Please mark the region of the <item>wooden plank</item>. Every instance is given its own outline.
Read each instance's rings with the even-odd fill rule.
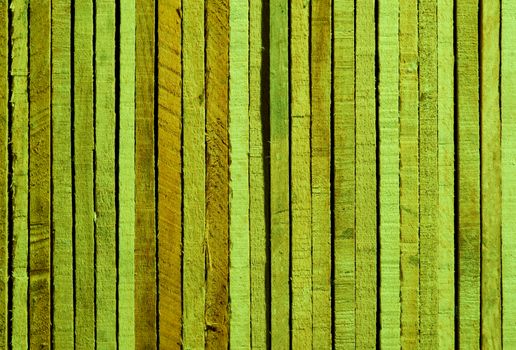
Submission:
[[[11,210],[13,214],[12,223],[12,241],[11,245],[12,263],[12,307],[11,336],[9,340],[13,348],[28,348],[29,343],[28,304],[28,259],[29,251],[28,220],[29,180],[28,176],[29,162],[29,139],[28,120],[29,116],[28,75],[29,54],[28,49],[28,4],[23,1],[11,2],[12,20],[11,45],[11,68],[10,75],[12,79],[11,94],[11,133],[12,175]]]
[[[229,43],[229,0],[206,0],[205,5],[205,24],[206,76],[205,80],[206,88],[206,211],[206,288],[205,309],[206,349],[217,349],[226,347],[229,339],[229,317],[228,313],[229,275],[229,184],[229,138],[228,133]]]
[[[249,5],[249,130],[250,135],[249,160],[249,194],[250,200],[249,209],[250,223],[251,295],[251,344],[253,349],[263,350],[267,348],[268,332],[267,328],[268,302],[268,293],[266,281],[268,276],[267,249],[266,240],[269,227],[266,216],[269,206],[269,199],[265,189],[268,184],[266,167],[268,163],[264,161],[267,145],[264,140],[268,128],[266,111],[268,107],[268,84],[261,79],[267,74],[265,68],[268,61],[268,52],[265,46],[268,39],[264,33],[267,29],[262,20],[266,12],[266,8],[262,0],[250,0]]]
[[[499,41],[500,23],[500,2],[496,2],[483,0],[481,4],[481,72],[480,76],[481,106],[481,201],[482,229],[481,306],[482,348],[502,349],[501,322],[501,208],[500,119],[500,98],[499,93],[500,59]]]
[[[55,349],[71,349],[74,345],[74,297],[73,274],[73,230],[72,161],[71,88],[71,14],[72,8],[70,3],[66,1],[54,1],[52,7],[52,142],[52,182],[53,190],[52,201],[54,242],[53,249],[53,319],[53,343]]]
[[[97,0],[95,6],[96,10],[95,47],[95,84],[96,88],[95,123],[95,200],[96,284],[96,297],[95,301],[96,311],[96,345],[103,349],[116,349],[116,279],[116,242],[115,163],[115,126],[116,122],[115,109],[115,4],[110,0]]]
[[[514,177],[516,170],[516,140],[516,119],[514,112],[516,105],[516,101],[514,97],[516,93],[516,67],[513,60],[516,54],[516,46],[514,39],[516,32],[516,3],[512,1],[502,0],[501,7],[502,12],[501,17],[502,29],[501,66],[502,132],[501,136],[502,150],[501,158],[502,166],[502,271],[503,329],[503,348],[511,348],[516,347],[516,301],[514,297],[516,293],[516,277],[514,273],[516,269],[516,225],[516,181]]]
[[[399,109],[398,105],[399,97],[399,36],[399,1],[379,1],[378,33],[379,83],[379,108],[378,112],[379,144],[379,204],[380,216],[379,220],[380,248],[380,305],[381,311],[380,320],[380,347],[385,348],[400,349],[400,344],[400,225],[399,166]]]
[[[458,201],[459,205],[458,220],[459,227],[458,238],[459,269],[458,306],[459,318],[458,322],[459,344],[460,349],[478,349],[480,341],[480,211],[479,116],[478,99],[479,95],[478,78],[478,0],[456,0],[456,17],[455,21],[456,33],[457,100],[458,152]]]
[[[290,99],[291,155],[290,201],[291,209],[291,298],[291,347],[296,348],[312,349],[312,244],[311,173],[310,127],[311,123],[310,86],[309,16],[310,8],[304,0],[295,0],[290,2],[290,83],[291,91]]]
[[[250,286],[249,203],[249,84],[248,76],[249,68],[249,34],[248,21],[249,5],[247,0],[231,0],[230,5],[231,10],[229,19],[230,25],[230,84],[229,107],[229,130],[231,155],[230,180],[230,298],[232,302],[230,316],[230,338],[229,347],[235,349],[251,349]]]
[[[290,343],[289,317],[285,316],[290,314],[290,280],[289,268],[290,244],[289,228],[290,224],[289,161],[289,93],[288,31],[288,0],[271,0],[269,5],[270,17],[270,79],[270,193],[270,215],[271,231],[270,235],[271,271],[271,344],[273,348],[288,348]]]
[[[377,203],[376,182],[376,123],[375,72],[375,29],[375,0],[356,0],[356,47],[355,51],[356,71],[356,233],[356,348],[374,348],[376,343],[377,285],[376,287],[377,273],[376,255],[377,251],[377,218],[376,207]]]
[[[334,343],[336,349],[354,348],[356,328],[355,317],[355,221],[356,216],[355,207],[355,189],[356,184],[355,173],[355,26],[355,9],[353,0],[335,0],[333,7],[333,54],[334,58],[333,75],[333,104],[334,108],[333,133],[333,155],[334,177],[333,189],[334,203],[334,299]]]
[[[181,237],[182,233],[181,222],[182,199],[181,186],[181,123],[181,91],[181,0],[168,2],[158,1],[158,53],[158,108],[157,112],[158,124],[158,236],[158,245],[159,259],[158,263],[159,279],[159,343],[161,348],[168,349],[180,347],[181,343],[181,305],[182,301],[181,288]]]
[[[313,316],[313,349],[324,349],[331,348],[332,342],[332,332],[331,273],[332,269],[331,244],[332,235],[331,220],[331,192],[330,187],[331,163],[331,78],[332,44],[331,40],[332,4],[331,0],[324,0],[311,3],[311,63],[310,68],[311,78],[311,187],[312,209],[311,216],[312,242],[312,264]],[[305,245],[304,249],[308,250]]]
[[[29,19],[30,31],[30,64],[29,99],[30,110],[29,131],[29,190],[30,194],[29,205],[29,274],[29,317],[30,321],[29,332],[30,347],[37,347],[41,349],[51,348],[51,290],[50,286],[51,222],[51,129],[51,74],[50,70],[51,64],[51,9],[49,0],[43,0],[36,2],[30,2],[30,14]]]
[[[9,271],[9,233],[8,229],[9,221],[8,176],[9,172],[9,151],[8,146],[9,124],[9,110],[8,106],[9,98],[9,81],[8,77],[9,53],[9,19],[8,14],[9,8],[7,0],[0,0],[0,75],[4,78],[0,90],[0,197],[0,347],[7,348],[9,343],[8,334],[9,295],[8,291]]]
[[[401,347],[406,348],[417,349],[419,342],[419,118],[418,43],[418,9],[416,1],[402,1],[399,3],[400,9],[399,29],[400,71],[400,110],[399,125],[400,169],[400,264],[402,278],[400,282],[401,294]]]
[[[94,347],[95,330],[94,259],[94,186],[93,162],[94,140],[93,95],[93,4],[90,0],[75,3],[74,14],[74,144],[74,173],[75,191],[74,196],[75,206],[75,344],[76,348],[83,349]]]
[[[155,348],[157,343],[157,326],[156,321],[157,303],[156,258],[155,194],[154,133],[154,77],[155,69],[154,64],[155,34],[155,0],[136,0],[136,49],[135,62],[136,66],[135,119],[135,203],[136,207],[135,228],[135,317],[137,321],[135,327],[135,334],[136,348]]]
[[[134,276],[135,266],[134,248],[135,244],[135,166],[134,158],[135,150],[134,134],[135,130],[135,17],[136,13],[135,0],[120,1],[120,63],[119,138],[118,164],[119,168],[118,199],[119,208],[118,245],[119,255],[118,270],[118,344],[120,349],[135,349],[135,280]]]
[[[204,48],[204,4],[196,0],[184,0],[183,5],[183,127],[184,132],[183,141],[183,216],[183,311],[183,348],[201,348],[205,345],[204,325],[205,297],[205,159],[205,133]]]

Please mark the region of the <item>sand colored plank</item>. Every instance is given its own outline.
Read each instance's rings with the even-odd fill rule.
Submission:
[[[371,30],[375,27],[375,3],[371,0],[356,0],[356,46],[355,50],[356,70],[356,202],[356,315],[356,347],[362,349],[374,347],[376,343],[377,285],[377,266],[376,262],[377,246],[377,217],[376,208],[377,204],[376,181],[376,110],[375,87],[375,30]]]
[[[481,99],[481,188],[482,241],[481,312],[482,329],[481,333],[482,341],[482,348],[491,349],[501,349],[502,342],[501,329],[501,218],[501,206],[500,121],[499,88],[500,62],[499,38],[500,26],[500,2],[483,0],[481,4],[482,8],[481,15],[481,79],[480,83]]]
[[[311,2],[311,58],[310,70],[311,74],[311,191],[312,266],[313,314],[313,349],[324,349],[331,348],[332,342],[332,333],[331,273],[332,267],[331,244],[332,235],[331,220],[331,194],[330,190],[331,162],[331,67],[332,53],[331,31],[332,23],[332,2],[328,0]],[[309,244],[302,248],[308,252]]]
[[[454,42],[453,19],[453,0],[438,0],[438,95],[438,123],[439,209],[438,220],[439,240],[438,247],[439,253],[438,276],[439,294],[438,298],[439,308],[438,321],[439,349],[454,349],[455,345],[455,278],[454,274],[455,244],[454,240],[455,236],[454,189],[454,149],[455,145],[454,134]]]
[[[41,349],[48,349],[51,345],[51,290],[50,286],[51,210],[51,95],[51,12],[50,1],[43,0],[35,2],[30,2],[30,45],[30,63],[29,98],[30,111],[29,130],[29,190],[30,194],[29,207],[29,270],[29,316],[30,322],[29,331],[30,347],[37,347]]]
[[[268,106],[268,95],[267,84],[261,79],[266,73],[265,65],[268,61],[268,55],[264,46],[268,39],[264,32],[268,27],[262,25],[262,18],[265,14],[265,6],[261,0],[250,0],[249,5],[249,128],[250,137],[249,158],[249,227],[250,231],[251,291],[250,303],[251,313],[251,344],[253,349],[263,350],[267,348],[267,320],[268,310],[266,281],[267,277],[267,249],[266,242],[268,226],[266,214],[269,202],[266,192],[266,174],[264,158],[266,154],[264,138],[266,134],[267,116],[265,111]]]
[[[271,231],[270,235],[271,269],[271,342],[272,348],[288,348],[290,341],[289,319],[290,299],[289,291],[290,287],[289,274],[290,237],[289,232],[290,221],[289,184],[289,96],[288,15],[288,0],[270,0],[270,17],[270,118],[270,209]]]
[[[12,79],[10,99],[11,105],[11,119],[12,187],[11,201],[13,215],[12,222],[12,240],[11,244],[12,264],[12,326],[10,342],[14,348],[27,349],[29,344],[28,311],[28,245],[29,241],[28,232],[28,201],[29,189],[28,168],[29,164],[28,123],[29,112],[28,95],[28,4],[24,1],[12,1],[11,6],[12,15],[11,40],[11,68],[10,75]]]
[[[75,346],[79,349],[87,349],[94,348],[95,342],[95,315],[94,244],[94,193],[93,154],[94,150],[93,83],[93,5],[91,0],[75,2],[74,25],[74,124],[74,142],[75,224]]]
[[[164,349],[174,349],[180,347],[181,341],[181,304],[182,300],[181,289],[181,208],[182,204],[181,181],[181,43],[181,1],[158,2],[158,38],[158,90],[157,94],[158,104],[157,116],[158,120],[158,221],[158,245],[159,259],[158,263],[159,279],[159,339],[160,347]]]
[[[183,5],[183,128],[184,133],[183,138],[183,244],[183,348],[188,349],[203,349],[205,342],[204,328],[205,296],[205,134],[204,47],[204,4],[196,0],[184,0]]]
[[[334,257],[334,323],[334,343],[336,349],[355,348],[355,342],[355,239],[355,83],[355,48],[354,25],[355,21],[354,0],[335,0],[333,11],[333,38],[334,42],[333,51],[334,60],[333,73],[333,101],[334,111],[333,132],[334,136],[333,153],[334,179]]]
[[[206,212],[206,304],[205,309],[206,349],[217,349],[226,347],[229,337],[228,295],[229,291],[229,249],[228,245],[229,225],[229,138],[228,133],[229,43],[229,0],[207,0],[205,4],[206,76],[205,80],[206,86]]]
[[[96,87],[95,124],[95,152],[96,156],[95,169],[95,205],[96,279],[96,346],[100,349],[116,349],[116,282],[117,278],[116,263],[116,241],[115,164],[115,126],[116,122],[115,111],[115,4],[109,0],[97,0],[96,4],[95,53],[95,83]]]
[[[515,274],[516,268],[516,183],[514,176],[516,172],[516,117],[514,113],[516,106],[516,67],[513,62],[516,54],[516,46],[514,39],[516,32],[516,3],[508,0],[503,0],[501,4],[502,13],[501,18],[502,27],[501,66],[501,94],[502,132],[501,136],[502,150],[501,158],[502,166],[502,268],[503,331],[503,348],[509,349],[516,347],[516,301],[516,278]]]
[[[309,52],[309,15],[310,9],[309,2],[302,0],[295,0],[290,2],[290,64],[291,68],[290,77],[291,96],[290,105],[291,140],[291,174],[290,183],[291,199],[291,295],[291,327],[292,347],[308,349],[312,347],[312,242],[311,211],[310,126],[311,122]]]
[[[233,349],[251,349],[250,288],[250,262],[249,225],[249,87],[249,63],[249,43],[248,18],[249,8],[247,0],[230,0],[230,84],[229,107],[229,128],[231,157],[230,176],[230,295],[231,302],[230,323],[230,339],[229,346]]]
[[[380,306],[381,311],[380,320],[380,347],[387,349],[400,349],[400,225],[399,166],[399,109],[398,105],[399,95],[399,29],[399,1],[379,1],[378,38],[379,80],[379,126],[379,170],[380,180],[378,185],[380,218],[379,226],[380,242]]]
[[[8,245],[9,235],[8,227],[9,219],[8,181],[9,167],[9,151],[8,147],[9,123],[9,110],[8,106],[9,98],[9,88],[8,71],[9,53],[8,49],[9,41],[9,20],[8,13],[9,9],[7,0],[2,0],[0,3],[0,75],[3,79],[0,88],[0,194],[0,348],[8,348],[8,302],[9,298],[8,291],[9,267],[9,243]]]
[[[418,65],[418,12],[417,1],[400,1],[399,40],[400,98],[399,111],[400,115],[399,120],[400,126],[399,133],[400,161],[400,258],[401,279],[400,283],[401,293],[401,346],[404,348],[417,349],[419,342],[419,185],[419,144]]]
[[[74,348],[74,297],[73,274],[73,244],[72,237],[73,233],[72,160],[71,148],[72,142],[71,107],[72,103],[71,98],[71,14],[72,8],[69,1],[54,1],[52,7],[52,102],[52,175],[53,196],[52,201],[54,242],[52,255],[53,253],[53,339],[54,349],[63,350]]]
[[[135,150],[134,134],[135,130],[135,16],[136,12],[134,0],[120,1],[120,58],[120,62],[119,139],[118,143],[119,149],[118,153],[119,179],[118,187],[119,199],[118,246],[119,251],[118,272],[118,344],[120,349],[135,349],[135,280],[134,276],[135,266],[134,248],[135,244],[135,172],[134,154]]]
[[[157,333],[156,314],[157,310],[156,257],[155,194],[155,177],[154,150],[155,146],[154,131],[154,77],[155,69],[154,65],[155,57],[155,0],[136,0],[136,51],[135,60],[136,64],[135,121],[135,198],[136,212],[135,223],[136,227],[135,236],[135,317],[137,321],[135,325],[135,334],[136,348],[155,348],[157,343]]]

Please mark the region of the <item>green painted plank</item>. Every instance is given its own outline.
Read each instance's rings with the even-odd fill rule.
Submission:
[[[418,12],[417,1],[403,1],[399,2],[400,10],[399,29],[400,71],[399,139],[400,155],[400,197],[399,201],[400,209],[400,272],[403,277],[400,282],[401,294],[401,344],[403,348],[417,349],[419,345],[419,137],[419,121],[418,38]]]
[[[29,183],[28,175],[29,159],[28,118],[29,114],[28,87],[28,54],[28,5],[24,0],[11,2],[12,20],[11,45],[11,68],[10,75],[12,79],[11,94],[10,98],[12,118],[11,140],[12,162],[12,212],[17,214],[12,218],[12,241],[11,245],[12,263],[12,274],[13,282],[11,295],[12,301],[12,326],[10,342],[14,348],[26,349],[29,345],[28,311],[28,256],[29,252],[28,221],[28,208]]]
[[[135,17],[136,13],[135,0],[125,0],[120,2],[120,58],[124,57],[120,61],[120,96],[119,105],[120,113],[118,165],[119,169],[118,201],[119,205],[118,244],[119,255],[118,268],[118,344],[120,349],[135,349],[135,279],[134,275],[135,269],[135,259],[134,252],[135,240],[135,166],[134,156],[135,148],[134,140],[135,124]]]
[[[9,265],[9,241],[8,223],[9,225],[8,190],[9,158],[8,141],[9,110],[8,106],[9,96],[9,86],[8,71],[9,55],[8,51],[9,41],[9,32],[8,1],[2,0],[0,3],[0,73],[3,78],[3,82],[0,88],[0,187],[0,347],[8,348],[8,309],[9,297],[8,293]]]
[[[236,349],[247,349],[251,348],[250,325],[250,265],[249,254],[250,250],[249,239],[249,113],[249,83],[248,79],[249,65],[248,53],[249,53],[248,20],[249,6],[247,0],[230,0],[231,11],[229,15],[230,31],[230,58],[229,126],[230,144],[230,223],[230,297],[231,301],[230,324],[230,338],[229,347]]]
[[[356,216],[355,205],[355,188],[356,184],[355,173],[355,78],[355,12],[353,0],[334,0],[333,11],[333,54],[334,58],[333,75],[333,103],[334,109],[333,132],[334,200],[334,280],[334,343],[336,349],[354,348],[356,328],[355,293],[355,220]]]
[[[310,100],[309,31],[309,14],[310,8],[307,1],[301,0],[290,1],[290,89],[291,161],[290,169],[291,175],[290,181],[291,229],[291,323],[292,348],[312,348],[312,248],[311,205],[311,199],[310,138],[311,108]]]
[[[379,1],[378,36],[379,82],[379,116],[379,170],[380,180],[378,185],[380,218],[379,226],[380,242],[380,284],[379,288],[380,298],[380,347],[387,349],[400,349],[400,217],[399,174],[399,60],[399,1]]]
[[[95,79],[96,92],[95,119],[95,206],[96,282],[96,345],[98,349],[116,349],[116,275],[116,217],[115,188],[115,59],[115,4],[110,0],[96,0],[96,7]]]
[[[266,84],[262,82],[262,77],[266,71],[265,66],[268,61],[268,53],[264,47],[264,43],[267,39],[263,34],[264,29],[262,21],[264,15],[265,4],[260,0],[250,0],[249,7],[249,126],[250,139],[249,154],[249,213],[251,276],[251,298],[250,302],[251,314],[251,344],[253,349],[263,350],[267,348],[267,317],[268,311],[266,279],[267,254],[266,239],[267,224],[266,209],[268,202],[265,186],[266,171],[264,134],[267,103],[267,97]]]
[[[290,224],[289,181],[289,78],[288,45],[288,0],[271,0],[269,5],[270,25],[269,35],[270,53],[270,96],[270,194],[270,221],[271,225],[270,240],[271,262],[271,344],[273,348],[288,348],[290,341],[289,316],[290,302],[289,288],[290,286],[289,275],[290,263],[289,259],[290,251],[290,243],[289,228]]]
[[[483,0],[481,4],[481,79],[480,84],[481,102],[481,174],[482,256],[481,295],[482,347],[488,349],[501,349],[502,344],[501,327],[501,202],[500,125],[500,103],[499,89],[500,63],[499,37],[500,27],[500,2]]]
[[[30,271],[29,282],[29,333],[30,347],[37,347],[41,349],[48,349],[51,345],[51,300],[50,289],[51,203],[51,94],[51,8],[49,0],[43,0],[29,3],[30,62],[29,97],[30,114],[29,123],[29,189],[30,193],[29,204],[29,267]]]
[[[457,195],[459,205],[458,220],[459,227],[458,238],[459,271],[458,306],[459,348],[464,349],[477,349],[480,343],[480,203],[479,109],[478,99],[479,95],[478,62],[478,0],[456,0],[456,40],[457,98],[456,102],[458,113],[457,117],[458,137],[458,191]]]
[[[502,25],[501,72],[502,132],[501,136],[502,152],[501,157],[502,169],[502,267],[503,331],[503,348],[516,348],[516,302],[515,298],[516,292],[516,277],[514,273],[516,269],[516,215],[516,181],[514,175],[516,171],[516,148],[515,144],[516,136],[516,118],[514,114],[516,106],[516,101],[514,97],[516,93],[516,67],[513,62],[516,54],[516,46],[514,39],[516,32],[516,5],[515,1],[502,0],[501,7],[502,11],[501,20]]]
[[[183,216],[183,347],[187,349],[203,349],[205,344],[204,327],[205,297],[205,162],[205,126],[204,57],[204,4],[196,0],[184,0],[183,5],[183,130],[183,180]]]
[[[52,9],[52,66],[52,183],[53,187],[52,198],[54,244],[53,249],[53,328],[53,340],[54,348],[64,350],[74,348],[74,297],[73,274],[73,242],[71,238],[73,234],[72,185],[72,159],[71,148],[72,142],[71,133],[72,129],[71,120],[71,37],[71,4],[66,1],[54,1]]]
[[[356,69],[356,192],[356,287],[356,348],[373,348],[376,342],[377,286],[376,287],[377,273],[376,255],[377,249],[377,217],[376,208],[377,204],[376,161],[376,113],[375,84],[375,29],[375,0],[356,0],[356,47],[355,51]]]
[[[330,0],[324,0],[311,2],[311,58],[310,66],[311,78],[311,109],[312,113],[311,128],[311,186],[312,210],[311,214],[312,244],[312,262],[313,318],[313,349],[324,349],[331,348],[332,338],[331,273],[332,269],[331,242],[332,237],[331,218],[331,192],[330,187],[331,163],[331,78],[332,44],[331,40],[332,4]]]

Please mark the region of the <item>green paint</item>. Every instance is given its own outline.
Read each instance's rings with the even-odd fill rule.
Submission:
[[[9,257],[8,246],[8,211],[8,175],[9,171],[8,148],[8,133],[9,111],[8,107],[9,95],[9,90],[8,79],[4,79],[3,83],[0,86],[0,187],[0,348],[8,348],[8,281],[9,277],[8,264]],[[9,28],[8,1],[2,0],[0,2],[0,73],[3,76],[8,76],[8,45],[9,39],[8,34]]]

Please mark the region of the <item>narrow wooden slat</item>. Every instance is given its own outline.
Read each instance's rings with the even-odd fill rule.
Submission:
[[[116,349],[116,238],[115,167],[115,126],[116,122],[115,113],[115,4],[110,0],[96,0],[95,55],[95,84],[96,88],[95,123],[95,204],[96,280],[96,343],[99,348],[106,349]]]
[[[500,24],[500,2],[483,0],[481,4],[481,79],[480,83],[481,99],[481,187],[482,242],[481,293],[482,348],[489,349],[501,349],[502,343],[501,328],[501,209],[500,118],[500,99],[499,92],[500,60],[499,40]]]
[[[311,186],[312,210],[311,214],[312,242],[312,249],[313,331],[313,349],[330,349],[332,344],[331,283],[332,258],[331,253],[331,195],[330,188],[331,166],[331,64],[332,57],[331,41],[332,1],[328,0],[311,2],[311,63],[310,67],[311,77]],[[308,245],[304,249],[309,252]]]
[[[183,229],[183,348],[201,348],[205,345],[204,324],[205,296],[205,151],[205,113],[204,70],[204,4],[196,0],[184,0],[183,5],[183,132],[183,206],[184,210]]]
[[[136,0],[136,48],[135,63],[136,67],[135,118],[135,198],[136,212],[135,223],[136,227],[135,236],[135,334],[136,348],[155,348],[157,343],[156,305],[157,301],[156,264],[155,190],[154,137],[154,77],[155,69],[154,65],[155,43],[155,0]]]
[[[379,82],[379,116],[379,170],[380,180],[378,185],[380,218],[379,226],[380,242],[380,284],[379,288],[381,313],[380,318],[380,347],[385,348],[400,349],[400,343],[400,222],[399,169],[399,109],[398,105],[399,97],[399,36],[399,1],[379,1],[378,36]]]
[[[416,1],[400,1],[399,39],[400,61],[400,112],[400,133],[399,137],[400,157],[400,271],[402,277],[400,282],[401,294],[401,344],[403,348],[417,349],[419,342],[419,184],[419,144],[418,65],[418,10]]]
[[[135,266],[134,248],[135,244],[135,164],[134,157],[135,145],[134,141],[135,123],[135,19],[136,12],[135,0],[125,0],[120,2],[120,43],[119,60],[120,66],[119,109],[120,113],[118,151],[119,180],[118,189],[119,221],[118,226],[118,316],[118,344],[120,349],[135,349],[135,280],[134,276]]]
[[[9,297],[8,293],[9,265],[9,233],[8,229],[9,219],[8,181],[9,167],[8,137],[9,133],[9,110],[8,106],[9,96],[8,61],[9,63],[9,19],[8,14],[9,8],[7,0],[0,0],[0,75],[3,79],[0,88],[0,195],[0,348],[7,348],[9,343],[8,334],[8,304]]]
[[[356,0],[356,59],[356,182],[356,292],[356,348],[373,348],[376,343],[377,285],[376,287],[377,273],[376,255],[377,251],[377,218],[376,207],[377,203],[376,182],[376,131],[375,90],[375,29],[375,2],[371,0]]]
[[[266,73],[265,67],[268,60],[265,44],[268,39],[264,33],[267,27],[263,26],[262,19],[266,12],[264,3],[260,0],[250,0],[249,7],[249,130],[250,135],[249,158],[249,192],[250,200],[249,209],[250,223],[251,295],[251,343],[253,349],[263,350],[267,348],[267,318],[268,310],[266,280],[267,257],[266,238],[267,227],[266,208],[268,204],[268,198],[266,194],[266,174],[264,158],[266,154],[264,138],[266,127],[268,93],[266,83],[262,79]]]
[[[159,339],[160,347],[164,349],[171,349],[179,347],[181,343],[181,305],[182,301],[181,290],[181,204],[182,199],[181,186],[181,106],[181,19],[180,15],[181,7],[181,0],[164,2],[158,1],[158,69],[158,108],[157,112],[158,124],[158,235],[159,302]]]
[[[13,216],[12,221],[12,246],[11,250],[12,258],[12,326],[10,342],[14,348],[26,349],[29,344],[28,311],[28,255],[29,251],[28,220],[29,179],[28,174],[29,161],[28,126],[29,109],[28,92],[28,65],[29,61],[28,44],[28,4],[23,1],[15,1],[11,2],[12,20],[11,45],[11,69],[10,74],[12,81],[10,101],[11,105],[11,119],[12,185],[11,199]]]
[[[69,1],[53,1],[52,10],[52,151],[52,178],[53,194],[52,201],[54,241],[53,250],[53,281],[54,291],[52,296],[53,304],[53,343],[55,349],[64,350],[74,348],[74,297],[73,274],[73,236],[72,157],[71,150],[72,142],[71,107],[72,103],[71,98],[71,5]]]
[[[93,5],[92,0],[75,2],[74,16],[74,146],[75,220],[75,346],[79,349],[88,349],[94,347],[95,329],[94,260],[94,187],[93,162],[94,140],[93,97]]]
[[[271,226],[270,241],[271,263],[271,344],[273,348],[288,348],[290,343],[289,314],[290,305],[289,280],[290,276],[289,271],[290,240],[289,233],[290,220],[289,185],[289,97],[288,14],[288,0],[271,0],[269,5],[270,15],[270,116],[270,218]]]
[[[206,97],[206,213],[206,304],[205,309],[206,349],[218,349],[226,346],[229,338],[228,311],[229,275],[229,249],[228,245],[229,223],[229,155],[228,116],[228,99],[229,69],[228,65],[229,45],[229,0],[209,0],[205,1],[206,71],[205,81]]]
[[[51,116],[50,112],[51,102],[51,53],[51,9],[49,0],[43,0],[35,2],[30,2],[30,64],[29,101],[30,108],[29,133],[29,190],[30,194],[29,205],[29,261],[30,265],[29,290],[29,316],[30,322],[29,331],[30,347],[37,347],[41,349],[48,349],[51,345],[51,297],[50,292],[51,204]]]
[[[230,84],[229,107],[229,127],[231,156],[230,177],[230,295],[231,302],[230,323],[230,338],[229,347],[233,349],[251,349],[250,286],[249,205],[249,82],[248,74],[249,70],[249,41],[248,20],[249,6],[247,0],[230,0],[230,6],[231,10],[229,19],[230,23]]]
[[[333,98],[334,114],[333,127],[334,205],[334,305],[334,343],[336,349],[355,348],[356,313],[355,308],[355,212],[355,94],[355,13],[353,0],[335,0],[333,6],[333,54],[334,58],[333,73]]]
[[[310,134],[311,112],[310,96],[309,33],[309,14],[310,8],[304,0],[295,0],[290,2],[290,64],[291,68],[290,77],[291,96],[290,105],[291,140],[291,176],[290,181],[291,201],[291,286],[291,315],[292,348],[312,348],[312,250],[311,203]]]

